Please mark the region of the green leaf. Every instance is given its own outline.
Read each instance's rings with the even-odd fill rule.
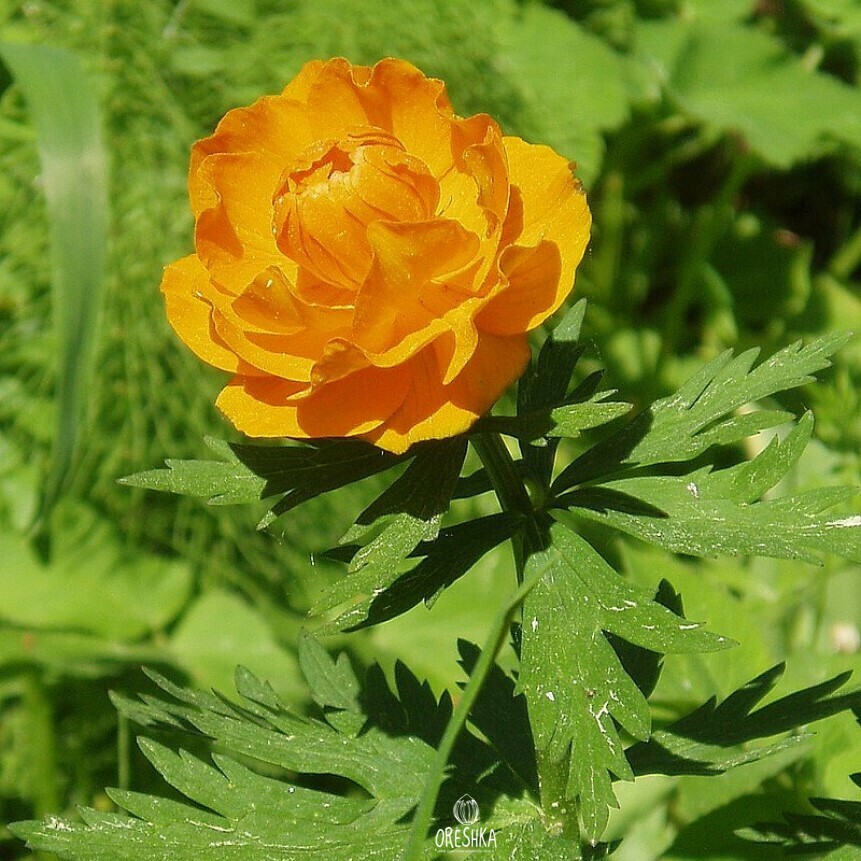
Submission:
[[[544,342],[536,360],[518,383],[517,417],[491,416],[478,423],[475,430],[502,433],[519,439],[524,468],[531,477],[545,487],[549,486],[559,439],[565,437],[575,437],[585,430],[601,426],[627,413],[631,407],[624,403],[607,401],[614,391],[595,393],[604,373],[599,371],[589,376],[573,392],[569,392],[574,371],[583,349],[578,343],[586,306],[585,300],[580,300],[569,311]]]
[[[112,790],[111,797],[134,816],[106,813],[86,808],[80,811],[83,823],[51,817],[43,822],[17,823],[14,830],[34,848],[54,852],[68,859],[114,859],[124,861],[146,857],[219,859],[233,857],[257,861],[314,859],[338,861],[351,861],[359,850],[363,857],[377,861],[397,861],[407,828],[397,822],[409,810],[410,799],[353,799],[292,785],[256,773],[227,756],[216,756],[212,767],[186,753],[177,754],[147,739],[140,743],[144,753],[170,784],[191,800],[194,805],[127,792]]]
[[[603,41],[588,33],[562,12],[532,3],[521,7],[518,16],[503,34],[505,42],[504,61],[525,95],[528,107],[524,123],[535,126],[527,137],[541,140],[569,158],[577,160],[580,177],[587,183],[593,181],[598,174],[604,151],[602,132],[620,127],[628,116],[630,99],[626,61],[610,49]]]
[[[551,529],[552,544],[549,550],[529,557],[526,576],[540,578],[524,604],[523,624],[532,635],[524,637],[518,689],[526,695],[536,748],[547,759],[567,765],[567,797],[578,800],[583,839],[596,842],[606,826],[609,805],[616,806],[611,776],[631,781],[633,775],[624,754],[617,723],[635,738],[648,739],[651,723],[646,698],[625,671],[604,632],[611,633],[635,645],[663,653],[720,650],[733,644],[730,640],[704,631],[699,623],[686,621],[622,579],[586,541],[558,524]]]
[[[309,446],[270,447],[246,445],[231,446],[240,461],[267,482],[263,495],[285,494],[261,526],[306,501],[322,494],[384,471],[413,456],[417,450],[397,457],[361,440],[338,439],[334,440],[320,440]]]
[[[762,556],[820,563],[823,553],[833,553],[861,563],[861,516],[840,517],[823,513],[825,509],[850,499],[858,493],[857,489],[842,487],[822,488],[791,496],[749,504],[726,497],[736,491],[732,476],[714,486],[706,468],[685,476],[654,476],[605,482],[600,488],[574,491],[562,498],[571,511],[555,513],[559,520],[572,525],[579,518],[601,523],[671,551],[698,556]]]
[[[490,743],[501,758],[529,789],[537,796],[539,791],[535,754],[526,700],[522,694],[516,694],[516,682],[496,664],[494,664],[473,706],[470,716],[470,721]],[[470,676],[481,653],[477,646],[464,640],[458,640],[458,647],[461,657],[460,663],[466,673]]]
[[[0,592],[3,596],[0,618],[4,623],[31,630],[34,637],[50,630],[93,634],[111,640],[130,642],[164,628],[176,617],[191,595],[192,575],[189,566],[182,562],[130,553],[111,524],[86,507],[63,500],[55,507],[48,523],[53,553],[50,561],[42,560],[31,543],[12,531],[0,531]],[[93,601],[98,600],[99,612],[93,612]]]
[[[252,502],[265,497],[266,479],[257,474],[239,460],[228,445],[214,438],[206,438],[207,445],[222,457],[223,461],[169,459],[165,461],[167,469],[157,469],[138,473],[119,479],[120,484],[152,490],[167,492],[206,499],[211,504],[235,504]]]
[[[328,722],[347,735],[354,736],[362,729],[366,720],[359,701],[361,689],[346,653],[341,653],[335,661],[315,637],[306,631],[302,631],[299,640],[298,656],[301,670],[311,689],[312,699],[325,711]]]
[[[641,54],[656,67],[657,76],[682,111],[719,131],[741,134],[751,148],[766,162],[782,169],[821,153],[837,141],[855,147],[861,139],[861,92],[828,74],[809,70],[778,41],[753,27],[728,23],[676,19],[638,24],[636,37]]]
[[[374,727],[350,740],[330,724],[296,715],[279,702],[235,705],[218,696],[185,690],[152,673],[160,687],[179,702],[135,702],[121,696],[113,696],[114,701],[121,713],[146,726],[179,725],[207,736],[224,749],[237,752],[252,759],[302,774],[338,774],[351,780],[373,796],[381,799],[418,798],[433,752],[429,746],[414,736],[394,738]],[[256,718],[249,721],[246,710],[251,710]]]
[[[829,366],[829,357],[852,337],[851,333],[831,333],[804,347],[797,341],[753,368],[759,350],[749,350],[733,358],[730,350],[721,354],[695,374],[673,395],[659,401],[634,419],[626,426],[579,457],[561,472],[552,486],[557,493],[574,485],[610,473],[621,467],[683,462],[695,458],[714,445],[728,445],[765,428],[785,422],[787,415],[780,412],[735,412],[751,403],[810,382],[814,373]]]
[[[187,690],[158,675],[149,673],[162,690],[160,697],[144,696],[139,702],[118,694],[112,698],[123,715],[153,729],[198,733],[212,740],[218,751],[208,763],[180,749],[178,753],[148,739],[140,741],[142,751],[174,791],[177,800],[111,789],[109,796],[131,816],[81,808],[81,821],[52,816],[41,822],[22,822],[11,827],[35,849],[54,852],[74,861],[137,861],[141,858],[267,859],[401,859],[408,834],[407,816],[417,800],[438,743],[453,710],[447,692],[438,701],[427,683],[422,683],[402,664],[395,668],[396,689],[391,689],[378,665],[372,667],[362,687],[342,657],[334,661],[310,635],[302,637],[301,661],[326,722],[297,715],[283,704],[273,689],[242,668],[236,674],[239,704],[221,696]],[[490,746],[468,731],[462,734],[452,753],[446,798],[439,815],[449,817],[453,801],[466,791],[481,799],[482,808],[513,846],[551,845],[560,853],[566,844],[546,834],[534,803],[506,798],[504,792],[522,792],[522,784],[511,783]],[[485,711],[496,703],[505,711],[512,702],[512,680],[498,671],[492,678],[502,685],[484,705]],[[358,785],[339,793],[312,787],[331,786],[331,775]],[[518,743],[528,752],[528,741],[511,734],[504,741],[514,760]],[[432,837],[426,841],[420,857],[437,856]],[[502,733],[504,715],[492,716]],[[489,727],[489,714],[477,720]],[[517,712],[525,720],[520,697]],[[530,818],[540,827],[527,828]],[[258,762],[269,766],[258,772]]]
[[[583,349],[578,343],[586,309],[586,300],[581,300],[571,307],[543,344],[536,360],[532,363],[518,383],[517,392],[517,412],[519,416],[550,410],[564,403],[568,394],[573,374]],[[543,486],[549,487],[558,440],[550,440],[540,447],[521,444],[521,449],[526,467]]]
[[[608,634],[608,640],[618,656],[623,668],[646,698],[652,693],[660,677],[663,654],[659,651],[640,647],[612,634]],[[665,578],[660,583],[654,598],[655,602],[667,608],[676,616],[684,617],[682,598]]]
[[[606,857],[608,847],[600,843],[585,855],[578,844],[566,837],[550,834],[541,822],[531,817],[525,818],[502,831],[495,850],[488,857],[502,861],[564,861],[583,861],[584,857],[595,859]]]
[[[447,512],[466,454],[466,439],[461,437],[435,443],[421,450],[404,473],[360,515],[355,524],[342,539],[342,543],[349,543],[369,537],[368,543],[358,549],[352,557],[348,576],[337,583],[311,608],[313,613],[325,612],[353,599],[353,605],[322,631],[342,630],[366,622],[373,598],[379,597],[398,579],[405,561],[420,543],[434,541],[439,533],[443,515]]]
[[[441,530],[436,539],[418,546],[409,556],[425,556],[419,564],[397,577],[388,587],[378,592],[379,587],[352,607],[349,612],[350,631],[388,621],[406,612],[423,601],[430,607],[441,593],[469,571],[489,551],[512,536],[522,521],[517,515],[502,513],[479,518]],[[338,625],[347,624],[348,618],[339,618]],[[356,548],[349,549],[351,559]]]
[[[783,822],[757,823],[737,833],[753,842],[780,846],[788,854],[811,854],[853,848],[844,854],[846,859],[857,858],[861,850],[861,801],[821,798],[810,798],[810,803],[820,814],[783,813]],[[861,772],[849,776],[856,786],[861,786]],[[829,854],[827,858],[845,857]]]
[[[223,461],[180,460],[170,459],[166,461],[167,469],[150,470],[120,479],[120,483],[143,488],[204,498],[214,505],[245,503],[273,496],[282,496],[260,524],[261,529],[282,514],[315,497],[393,467],[411,455],[394,456],[360,440],[320,440],[311,445],[292,445],[274,446],[229,444],[207,437],[207,443]]]
[[[66,50],[40,45],[0,43],[0,58],[10,68],[26,100],[36,130],[41,170],[41,180],[46,198],[51,242],[53,326],[57,345],[57,416],[51,469],[46,481],[43,508],[46,512],[60,495],[73,467],[81,422],[90,396],[95,365],[109,215],[106,153],[102,138],[100,113],[93,84],[78,58]]]
[[[789,732],[799,727],[861,705],[861,693],[858,689],[834,695],[846,682],[851,674],[845,673],[825,682],[788,695],[753,711],[754,707],[771,691],[782,674],[785,665],[779,664],[752,680],[719,703],[713,698],[688,715],[665,728],[655,728],[651,738],[629,747],[626,756],[635,775],[652,774],[714,774],[756,760],[805,741],[809,735],[793,734],[770,744],[750,748],[749,743]]]
[[[596,394],[587,401],[520,415],[516,417],[498,416],[489,416],[474,428],[478,432],[495,432],[514,437],[524,442],[532,442],[546,436],[551,438],[576,437],[584,430],[595,428],[608,423],[630,411],[632,405],[621,402],[607,402],[603,400],[614,393],[609,391]]]

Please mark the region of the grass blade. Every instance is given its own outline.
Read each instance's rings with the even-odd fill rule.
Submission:
[[[52,291],[53,325],[57,348],[56,400],[57,416],[53,454],[42,504],[43,517],[59,497],[73,469],[81,422],[92,383],[107,241],[108,215],[107,162],[100,124],[100,115],[93,85],[77,57],[66,50],[38,45],[1,43],[0,55],[25,97],[36,132],[49,225],[52,263]]]

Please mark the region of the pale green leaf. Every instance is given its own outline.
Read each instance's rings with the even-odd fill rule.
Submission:
[[[535,125],[534,136],[577,163],[579,176],[587,183],[592,182],[598,174],[604,151],[602,132],[618,128],[628,116],[630,97],[626,61],[603,42],[583,29],[562,12],[534,4],[525,4],[504,31],[504,57],[525,95],[529,110],[526,121]]]
[[[199,686],[225,691],[232,690],[237,663],[247,667],[253,672],[273,680],[280,692],[294,700],[300,700],[305,690],[301,683],[295,656],[276,641],[273,632],[259,612],[237,596],[216,588],[204,593],[191,605],[170,637],[169,650],[177,664],[183,668]]]
[[[741,134],[752,149],[767,163],[784,168],[814,156],[836,142],[857,146],[861,136],[861,92],[826,73],[808,70],[775,39],[752,26],[701,20],[692,17],[639,23],[637,30],[638,46],[642,55],[654,63],[667,91],[682,111],[719,131]]]

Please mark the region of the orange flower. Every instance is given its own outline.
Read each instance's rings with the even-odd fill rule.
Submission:
[[[308,63],[282,93],[226,113],[213,135],[197,143],[192,150],[189,187],[195,219],[195,253],[165,268],[162,286],[170,322],[185,343],[203,360],[234,375],[216,405],[248,436],[305,438],[359,436],[398,454],[419,440],[448,437],[467,430],[523,371],[530,355],[526,334],[556,310],[569,293],[589,236],[591,219],[585,198],[568,162],[548,148],[505,136],[486,114],[463,119],[454,114],[442,82],[428,78],[404,60],[387,59],[370,68],[337,59]]]

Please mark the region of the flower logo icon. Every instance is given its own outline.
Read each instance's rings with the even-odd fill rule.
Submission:
[[[462,825],[471,825],[478,821],[479,817],[479,808],[477,802],[469,795],[465,794],[456,801],[453,807],[453,814],[456,820]]]

